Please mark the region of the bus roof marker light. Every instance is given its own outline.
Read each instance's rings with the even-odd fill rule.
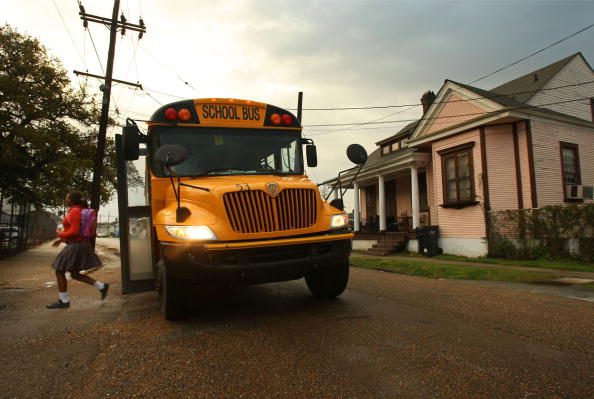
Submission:
[[[270,116],[270,122],[275,125],[280,125],[281,123],[281,116],[277,113],[275,113]]]
[[[288,114],[283,114],[282,117],[282,121],[284,125],[289,126],[293,123],[293,118]]]
[[[184,109],[179,110],[178,114],[178,118],[183,121],[189,121],[191,118],[191,112],[187,109],[184,108]]]
[[[173,108],[168,108],[164,111],[164,115],[166,119],[171,120],[175,120],[177,117],[177,111]]]

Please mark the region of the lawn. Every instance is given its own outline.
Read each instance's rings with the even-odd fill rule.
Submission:
[[[448,260],[461,262],[482,263],[496,265],[519,266],[537,268],[547,268],[552,269],[573,271],[594,272],[594,264],[590,264],[566,260],[546,260],[542,259],[536,260],[516,260],[497,258],[485,258],[487,257],[474,258],[452,255],[439,255],[432,258],[437,261],[440,260]],[[399,252],[396,256],[422,257],[422,255],[408,252]]]
[[[349,259],[352,266],[363,268],[380,270],[430,278],[500,281],[531,283],[548,283],[558,278],[558,276],[538,272],[503,269],[488,267],[465,266],[439,263],[439,261],[429,262],[410,261],[388,257],[384,258],[358,257],[354,255]]]

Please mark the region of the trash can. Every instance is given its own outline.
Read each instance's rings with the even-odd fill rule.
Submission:
[[[425,256],[434,256],[442,254],[443,250],[438,246],[438,241],[439,233],[438,226],[426,226],[417,228],[416,234],[418,241],[419,253]]]

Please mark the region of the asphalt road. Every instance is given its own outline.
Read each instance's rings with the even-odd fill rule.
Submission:
[[[103,247],[101,252],[108,265],[93,275],[113,284],[109,296],[102,302],[96,289],[77,282],[71,283],[72,308],[65,310],[47,310],[44,305],[56,299],[50,263],[56,251],[46,246],[36,250],[36,262],[24,255],[0,263],[0,394],[0,398],[259,398],[594,398],[594,303],[497,285],[474,284],[458,281],[434,280],[351,268],[351,281],[345,294],[335,301],[317,301],[311,297],[303,281],[194,293],[191,315],[184,321],[172,323],[161,319],[156,292],[121,297],[116,257]]]

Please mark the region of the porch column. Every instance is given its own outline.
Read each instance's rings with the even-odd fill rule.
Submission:
[[[378,191],[379,198],[379,231],[386,231],[386,214],[385,197],[384,176],[379,174],[378,178],[378,182],[379,192]]]
[[[339,190],[337,186],[336,190],[333,191],[333,199],[338,199],[339,197]]]
[[[359,187],[357,182],[355,182],[353,187],[354,191],[354,216],[353,214],[354,222],[354,231],[356,232],[360,230],[360,197]]]
[[[419,199],[418,177],[416,165],[412,165],[410,169],[411,173],[411,180],[412,202],[412,225],[413,229],[419,227],[420,214],[419,211],[420,206]]]

